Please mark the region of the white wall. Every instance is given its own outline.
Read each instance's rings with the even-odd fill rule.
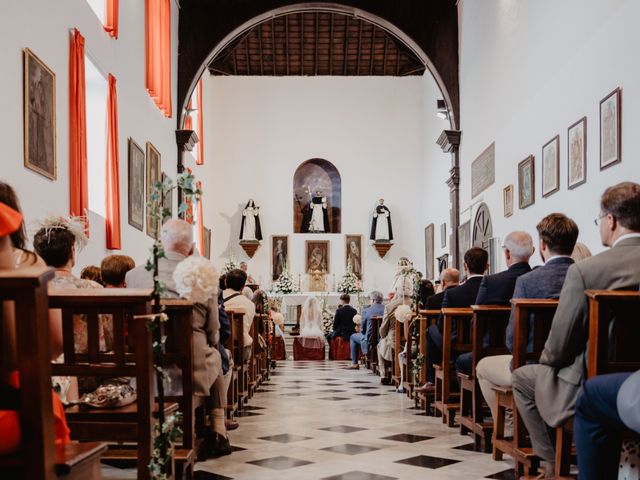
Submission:
[[[409,256],[420,270],[424,269],[424,227],[429,221],[423,207],[425,195],[425,152],[433,156],[433,145],[438,135],[425,127],[426,120],[435,119],[435,84],[420,77],[401,78],[287,77],[206,77],[204,82],[205,166],[195,168],[196,175],[204,181],[204,224],[212,229],[212,259],[220,268],[233,251],[238,260],[248,260],[238,243],[241,209],[250,197],[261,207],[263,244],[249,263],[251,273],[266,286],[270,286],[270,235],[289,234],[291,270],[296,276],[303,273],[305,239],[330,239],[331,273],[339,280],[344,271],[344,234],[363,234],[365,241],[364,289],[388,289],[399,256]],[[339,170],[342,180],[342,233],[331,235],[292,234],[292,207],[293,175],[299,164],[311,158],[321,158],[331,161]],[[380,259],[368,240],[371,212],[380,196],[392,212],[395,245],[384,259]],[[429,98],[433,116],[425,116],[423,98]]]
[[[68,115],[69,29],[78,28],[85,39],[85,49],[104,73],[110,72],[117,78],[118,86],[121,222],[123,253],[133,256],[139,264],[146,259],[152,239],[128,225],[127,186],[127,138],[132,136],[143,149],[146,141],[151,141],[162,154],[163,170],[175,178],[176,164],[175,118],[166,119],[153,103],[145,91],[144,48],[144,2],[136,1],[120,2],[119,40],[114,40],[102,29],[102,25],[85,0],[67,0],[63,2],[53,2],[49,0],[7,0],[2,3],[2,13],[0,17],[0,63],[3,67],[0,77],[0,97],[3,110],[0,120],[0,143],[4,146],[1,160],[0,179],[12,185],[18,192],[28,226],[48,213],[69,214],[69,178],[68,159],[69,119]],[[56,73],[57,169],[57,181],[51,181],[23,167],[23,97],[22,50],[27,46]],[[110,251],[105,250],[104,219],[91,213],[91,245],[79,256],[78,267],[97,262]],[[177,51],[177,6],[172,2],[172,31],[173,53],[172,64],[174,113],[176,107]]]
[[[491,210],[495,236],[503,238],[512,229],[525,229],[536,238],[535,225],[546,214],[557,211],[570,215],[581,228],[580,239],[595,253],[601,250],[597,227],[592,223],[599,211],[599,197],[606,187],[624,180],[640,181],[639,148],[635,133],[640,127],[640,66],[634,49],[640,42],[637,20],[640,16],[640,3],[635,0],[541,0],[530,2],[525,0],[477,2],[467,0],[459,2],[460,34],[460,72],[462,141],[461,152],[462,171],[461,196],[463,209],[482,197]],[[622,89],[622,163],[603,171],[599,171],[599,101],[619,85]],[[584,115],[588,117],[587,146],[587,183],[573,190],[567,190],[567,128]],[[541,198],[541,145],[560,134],[560,191],[545,199]],[[470,170],[472,161],[494,140],[496,145],[496,183],[489,189],[471,200]],[[517,208],[517,163],[530,154],[536,155],[536,204],[522,211]],[[507,219],[503,217],[502,189],[509,184],[515,185],[515,214]]]

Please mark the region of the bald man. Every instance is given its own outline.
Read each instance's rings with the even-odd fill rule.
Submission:
[[[428,298],[426,305],[426,310],[440,310],[446,289],[459,285],[460,275],[459,269],[451,268],[447,268],[441,272],[440,279],[440,285],[441,289],[440,292]]]

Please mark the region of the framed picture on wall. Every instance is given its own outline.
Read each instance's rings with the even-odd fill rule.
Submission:
[[[509,185],[503,189],[503,204],[504,216],[507,218],[513,215],[513,185]]]
[[[151,199],[151,197],[155,183],[160,181],[161,177],[160,167],[161,165],[161,156],[158,150],[149,142],[147,142],[146,147],[146,191],[147,213],[147,219],[146,226],[148,235],[153,238],[157,238],[158,230],[158,222],[149,213],[148,203]]]
[[[208,259],[212,258],[211,257],[211,229],[204,227],[203,226],[204,236],[204,245],[203,247],[204,251],[202,252],[204,257]]]
[[[572,189],[586,182],[587,160],[587,118],[583,117],[568,128],[568,188]]]
[[[273,235],[271,239],[272,276],[272,280],[277,280],[285,269],[289,267],[288,254],[288,235],[283,235],[277,236]]]
[[[535,160],[532,154],[518,164],[519,209],[524,209],[534,204],[535,202]]]
[[[328,273],[329,271],[330,260],[329,255],[329,241],[327,240],[318,241],[312,240],[306,240],[305,273],[317,272]]]
[[[617,88],[600,102],[600,170],[604,169],[621,162],[621,89]]]
[[[56,78],[54,72],[50,69],[29,49],[23,49],[24,98],[23,116],[24,126],[24,166],[52,180],[56,180],[57,175],[56,154]]]
[[[547,197],[558,191],[560,187],[559,179],[560,175],[559,156],[560,158],[559,135],[557,135],[553,138],[542,147],[542,196]]]
[[[128,140],[128,224],[143,232],[144,230],[145,196],[145,153],[131,137]]]
[[[441,248],[445,248],[447,245],[447,227],[446,223],[442,223],[440,227],[441,244]]]
[[[466,252],[471,246],[471,222],[467,221],[458,228],[458,258],[463,259]]]
[[[435,279],[434,270],[435,253],[434,246],[434,231],[435,227],[433,223],[430,223],[425,229],[425,257],[426,263],[425,274],[425,278],[430,279]]]
[[[345,235],[345,251],[346,265],[350,266],[352,271],[360,281],[362,280],[363,268],[362,255],[362,243],[363,239],[362,235]]]

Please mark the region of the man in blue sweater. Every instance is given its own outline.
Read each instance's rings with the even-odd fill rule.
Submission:
[[[384,315],[383,297],[382,293],[378,291],[372,291],[370,295],[371,305],[363,311],[361,323],[360,332],[353,333],[350,337],[351,361],[351,365],[346,369],[359,369],[358,360],[358,345],[363,354],[367,354],[371,345],[372,329],[370,325],[371,317],[380,316]]]

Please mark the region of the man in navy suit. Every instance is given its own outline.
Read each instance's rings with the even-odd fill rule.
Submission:
[[[517,278],[512,298],[558,298],[563,285],[569,266],[574,263],[570,256],[574,248],[579,232],[577,225],[573,220],[560,213],[553,213],[542,219],[536,227],[539,235],[539,251],[545,265]],[[499,355],[482,358],[476,367],[476,373],[481,390],[494,418],[496,411],[494,387],[511,387],[511,355]],[[514,310],[512,309],[506,336],[507,347],[511,352],[513,346]],[[529,318],[529,326],[527,351],[533,351],[533,318]],[[512,420],[508,419],[507,423],[509,428]]]
[[[475,305],[509,305],[518,277],[530,272],[529,260],[534,251],[533,240],[527,232],[519,231],[513,231],[506,236],[503,247],[507,270],[492,275],[484,276],[475,301]],[[456,371],[470,376],[472,363],[472,351],[460,355],[456,360]]]
[[[474,304],[484,273],[488,266],[488,254],[483,248],[473,247],[464,254],[464,269],[467,275],[467,279],[463,284],[446,290],[442,303],[442,308],[464,308]],[[422,393],[434,390],[433,386],[435,374],[434,364],[441,362],[443,343],[443,318],[442,313],[436,325],[431,325],[427,331],[427,384],[415,390]]]
[[[334,317],[333,327],[333,331],[326,335],[329,342],[336,337],[341,337],[348,342],[353,333],[355,333],[355,325],[352,318],[358,313],[350,304],[350,294],[342,294],[340,297],[341,305],[339,305]]]

